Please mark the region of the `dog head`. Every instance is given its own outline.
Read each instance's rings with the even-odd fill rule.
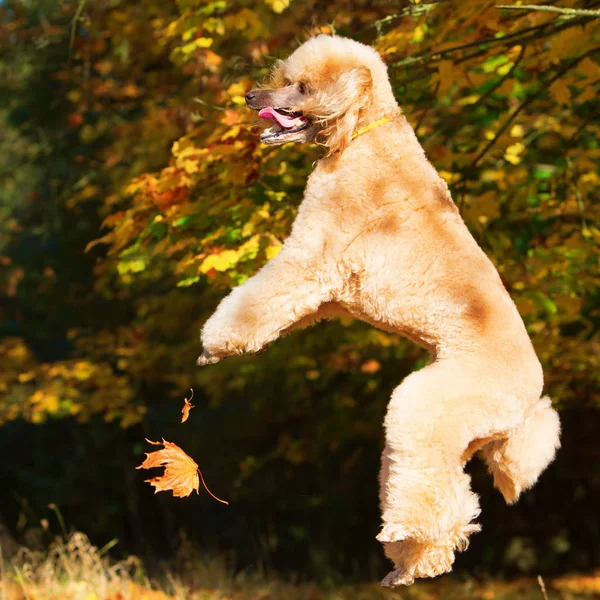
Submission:
[[[328,155],[342,151],[352,139],[354,132],[359,128],[398,109],[388,80],[386,67],[375,50],[352,40],[335,36],[321,35],[311,39],[298,48],[289,58],[276,64],[267,85],[252,90],[246,94],[246,102],[251,109],[258,111],[258,116],[272,123],[259,135],[262,142],[273,145],[291,142],[316,142],[327,147]]]

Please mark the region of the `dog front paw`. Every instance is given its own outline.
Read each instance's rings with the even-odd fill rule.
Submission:
[[[243,351],[232,326],[220,325],[213,315],[205,325],[201,335],[201,342],[203,349],[202,355],[197,359],[197,365],[203,366],[217,363],[223,358],[233,355],[242,353]]]
[[[396,569],[390,572],[379,584],[383,587],[387,587],[392,588],[411,585],[414,581],[414,576],[408,573],[402,569]]]
[[[221,359],[221,357],[212,354],[206,350],[204,350],[202,355],[197,359],[196,364],[199,366],[204,366],[218,363]]]

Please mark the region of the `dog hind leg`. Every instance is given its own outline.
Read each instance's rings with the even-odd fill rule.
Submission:
[[[386,440],[380,475],[380,497],[384,527],[376,539],[384,543],[386,555],[394,562],[396,569],[382,581],[382,585],[393,586],[410,584],[415,577],[432,577],[451,570],[455,550],[465,549],[469,534],[480,529],[478,525],[472,523],[479,513],[478,497],[470,490],[470,478],[463,471],[463,455],[475,428],[473,419],[482,419],[476,410],[463,411],[458,408],[468,392],[473,393],[472,384],[464,375],[460,365],[451,363],[435,363],[411,375],[394,391],[385,420]]]

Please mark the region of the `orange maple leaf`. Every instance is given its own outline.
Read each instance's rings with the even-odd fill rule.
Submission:
[[[181,412],[182,412],[182,416],[181,423],[184,423],[189,417],[190,410],[195,407],[191,403],[194,393],[192,388],[190,388],[191,392],[191,395],[189,399],[188,398],[184,398],[184,405]]]
[[[150,453],[146,453],[146,460],[135,469],[148,469],[156,467],[165,467],[164,474],[144,481],[149,483],[155,488],[155,492],[172,490],[174,497],[187,497],[194,489],[198,494],[199,479],[208,493],[216,500],[225,504],[229,503],[218,498],[208,489],[201,472],[194,460],[175,444],[165,440],[161,442],[155,442],[145,439],[149,443],[155,445],[163,445],[163,449]]]

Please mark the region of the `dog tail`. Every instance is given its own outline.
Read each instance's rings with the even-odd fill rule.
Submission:
[[[552,408],[550,398],[544,396],[532,407],[531,411],[521,423],[505,438],[490,442],[483,450],[484,457],[494,478],[494,485],[503,495],[507,503],[511,504],[517,501],[521,492],[533,486],[542,472],[552,461],[560,444],[560,424],[557,412]]]

